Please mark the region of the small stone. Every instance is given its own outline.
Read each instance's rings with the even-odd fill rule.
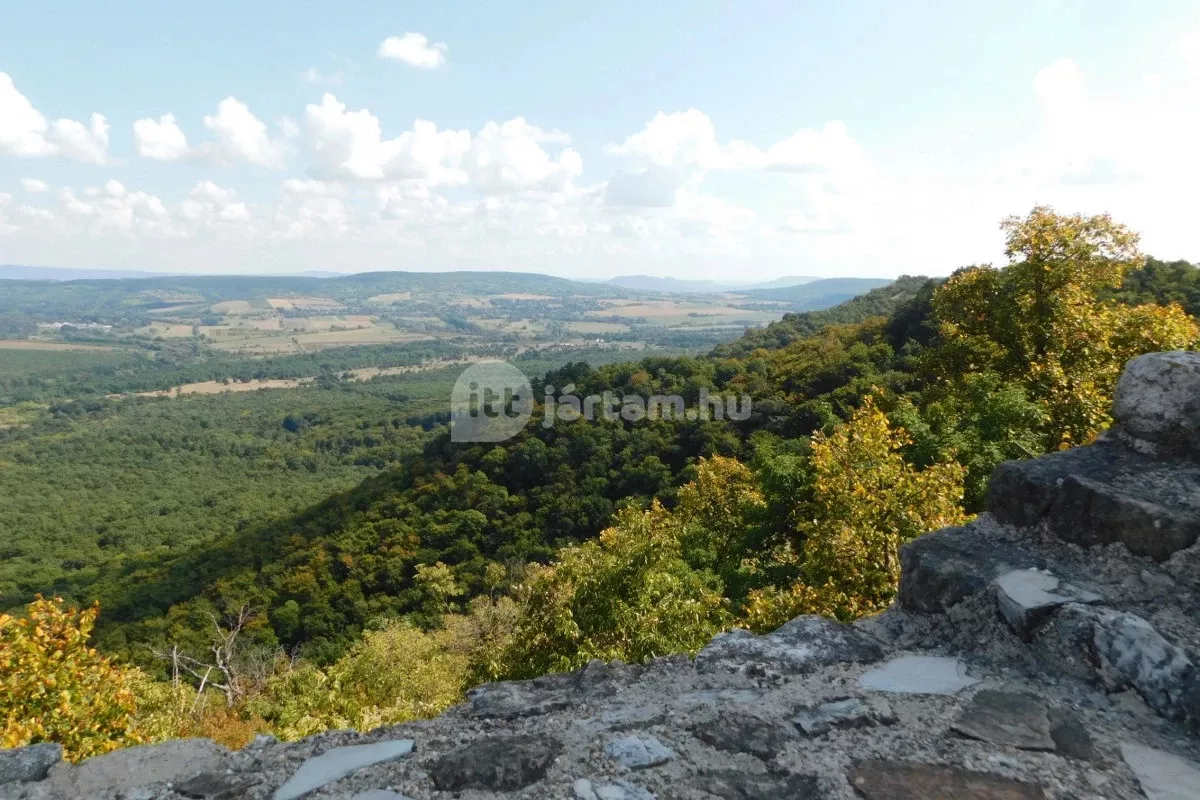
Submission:
[[[965,665],[956,658],[925,656],[900,656],[864,674],[858,682],[863,689],[890,693],[952,695],[980,681],[967,675]]]
[[[759,636],[743,629],[736,629],[718,634],[695,656],[696,669],[704,673],[722,670],[738,672],[751,668],[769,669],[780,674],[804,674],[826,665],[850,662],[871,663],[882,658],[883,652],[878,643],[852,627],[824,617],[808,615],[795,618],[768,634]]]
[[[350,800],[412,800],[406,796],[390,790],[380,789],[376,789],[360,793],[353,796]]]
[[[1056,609],[1069,602],[1094,603],[1101,599],[1099,595],[1062,582],[1051,573],[1034,568],[1007,572],[996,579],[995,584],[998,610],[1015,633],[1027,641],[1036,628]]]
[[[62,760],[63,749],[59,743],[40,743],[26,746],[0,750],[0,784],[23,782],[34,782],[43,780],[51,767]]]
[[[667,748],[657,739],[651,736],[627,736],[612,741],[606,745],[605,750],[607,755],[629,769],[641,769],[661,765],[675,757],[674,752]]]
[[[406,756],[413,751],[414,740],[404,739],[333,748],[307,760],[300,767],[274,794],[274,800],[292,800],[351,774],[360,769]]]
[[[790,728],[762,718],[750,712],[734,710],[721,713],[715,722],[704,721],[690,729],[697,739],[719,750],[736,753],[747,753],[767,762],[782,750],[786,743],[796,738],[795,732]]]
[[[793,724],[809,737],[821,736],[833,729],[843,729],[867,727],[882,724],[892,724],[896,719],[890,707],[882,701],[874,705],[858,698],[850,698],[831,702],[816,707],[799,710],[793,719]]]
[[[243,796],[245,789],[259,782],[259,778],[242,775],[232,775],[220,772],[200,774],[175,786],[175,791],[187,797],[199,800],[230,800]]]
[[[1100,760],[1093,738],[1077,715],[1072,712],[1061,709],[1051,709],[1049,713],[1050,734],[1057,752],[1070,758],[1093,762]]]
[[[646,789],[619,778],[609,782],[596,783],[586,779],[578,779],[573,786],[573,794],[576,800],[655,800],[655,796]]]
[[[1055,743],[1051,736],[1049,715],[1046,706],[1032,695],[984,689],[978,692],[952,725],[953,730],[965,736],[998,745],[1005,745],[1027,750],[1049,751],[1055,749]]]
[[[477,740],[440,758],[429,771],[436,787],[442,791],[459,791],[470,788],[498,791],[515,791],[542,779],[550,766],[561,752],[561,744],[553,738],[536,735],[493,736]]]
[[[1142,791],[1149,800],[1195,800],[1200,797],[1200,766],[1191,761],[1172,754],[1133,743],[1121,743],[1121,755],[1134,774]]]
[[[1045,800],[1046,795],[1040,787],[983,773],[972,772],[952,767],[878,760],[857,763],[849,776],[850,785],[866,800],[932,800],[936,798],[953,798],[957,800]]]

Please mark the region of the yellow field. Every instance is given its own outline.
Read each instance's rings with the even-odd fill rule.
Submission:
[[[290,298],[270,298],[266,301],[272,308],[283,309],[301,309],[312,308],[319,309],[342,308],[343,304],[330,298],[318,297],[294,297]]]
[[[567,325],[569,330],[576,333],[587,334],[622,333],[630,331],[632,326],[622,323],[596,322],[568,322]]]
[[[73,350],[96,351],[111,351],[116,348],[110,346],[79,344],[67,342],[57,342],[26,340],[0,340],[0,349],[37,350],[54,351]]]
[[[503,293],[505,294],[494,295],[490,298],[510,300],[549,300],[554,298],[547,295],[520,293]]]
[[[198,382],[174,387],[172,389],[149,392],[139,392],[137,396],[152,397],[167,397],[191,394],[215,394],[227,392],[237,392],[256,391],[260,389],[294,388],[310,383],[313,378],[302,378],[300,379],[264,379],[243,383],[232,381],[227,384],[219,381]]]
[[[412,292],[401,292],[397,293],[389,293],[377,295],[368,298],[368,302],[381,305],[389,305],[408,300],[412,297]]]
[[[253,307],[251,301],[241,300],[233,300],[220,302],[212,305],[209,309],[214,313],[235,315],[244,314],[255,313],[260,310]]]

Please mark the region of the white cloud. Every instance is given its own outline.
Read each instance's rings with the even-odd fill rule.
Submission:
[[[149,118],[137,120],[133,125],[134,147],[138,156],[149,159],[165,161],[173,161],[182,159],[190,152],[185,134],[178,125],[175,116],[168,113],[156,120]]]
[[[209,180],[202,180],[193,187],[180,205],[180,213],[184,220],[206,226],[245,222],[250,219],[249,209],[244,202],[237,200],[237,194],[234,190],[221,187]]]
[[[96,164],[105,164],[109,143],[109,126],[103,114],[93,113],[88,125],[69,119],[59,119],[50,123],[17,88],[9,74],[0,72],[0,155],[27,157],[59,155],[69,159]]]
[[[283,143],[268,137],[266,124],[253,115],[246,104],[231,96],[219,102],[216,114],[204,117],[204,124],[214,135],[215,141],[208,145],[206,152],[217,163],[243,162],[270,168],[282,168],[287,149]]]
[[[502,194],[526,190],[563,191],[582,173],[582,157],[568,146],[553,157],[542,147],[543,143],[564,144],[570,139],[559,131],[543,131],[519,117],[499,124],[490,121],[471,139],[470,146],[463,159],[463,166],[473,187],[485,194]]]
[[[38,179],[28,178],[24,178],[19,181],[20,186],[25,192],[32,193],[42,193],[48,191],[50,187],[47,183]]]
[[[391,60],[397,60],[422,69],[435,69],[444,65],[448,48],[445,43],[430,43],[426,36],[419,33],[409,32],[400,37],[392,36],[385,39],[380,45],[377,52],[378,57]]]
[[[325,176],[365,180],[396,179],[421,179],[437,185],[462,183],[466,179],[458,166],[471,141],[468,131],[438,130],[434,123],[417,119],[412,129],[393,139],[383,140],[380,121],[367,110],[350,111],[331,94],[325,94],[320,105],[311,104],[306,107],[306,120],[310,146],[316,161],[315,170]]]

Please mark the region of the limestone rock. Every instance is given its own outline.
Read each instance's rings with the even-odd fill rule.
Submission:
[[[333,748],[307,760],[300,767],[274,794],[274,800],[292,800],[368,766],[397,759],[412,753],[414,745],[413,740],[404,739]]]
[[[862,688],[868,690],[901,694],[918,694],[951,695],[977,683],[977,679],[968,676],[965,665],[959,659],[931,656],[900,656],[864,674],[858,682]]]
[[[1162,454],[1200,456],[1200,353],[1180,351],[1144,354],[1128,362],[1117,385],[1114,396],[1113,416],[1119,421],[1121,431],[1134,439],[1152,444]]]
[[[850,785],[866,800],[931,800],[935,798],[953,798],[957,800],[1045,800],[1046,795],[1040,787],[995,776],[946,766],[884,761],[868,761],[857,764],[849,776]]]
[[[703,720],[692,728],[692,734],[699,740],[717,749],[728,752],[749,754],[767,762],[778,754],[788,742],[797,738],[794,730],[779,723],[762,717],[750,711],[736,709],[721,712],[715,721]]]
[[[1015,747],[1019,749],[1049,751],[1055,749],[1055,742],[1051,735],[1051,726],[1047,707],[1040,700],[1028,694],[984,689],[979,691],[953,724],[952,729],[965,736],[998,745]]]
[[[106,790],[119,791],[155,783],[181,782],[200,774],[220,770],[223,758],[229,751],[209,739],[178,739],[150,745],[145,745],[121,749],[85,760],[73,766],[54,770],[49,779],[54,790],[68,797],[93,797]]]
[[[970,596],[985,589],[998,576],[1012,570],[1035,566],[1034,559],[1029,553],[1010,545],[983,543],[971,526],[956,528],[949,528],[922,536],[902,546],[900,553],[902,567],[898,599],[904,609],[925,613],[941,613]]]
[[[784,674],[803,674],[825,665],[847,662],[871,663],[880,659],[883,654],[881,647],[866,635],[849,626],[827,618],[812,615],[798,617],[786,623],[771,633],[761,636],[742,629],[720,633],[696,655],[695,666],[701,673],[719,670],[740,671],[756,666]]]
[[[1055,751],[1069,758],[1086,761],[1099,761],[1100,757],[1093,738],[1077,715],[1068,710],[1052,708],[1049,712],[1050,734],[1054,743]]]
[[[1027,640],[1035,628],[1039,625],[1057,608],[1069,602],[1094,603],[1101,599],[1099,595],[1063,582],[1049,572],[1035,569],[1009,571],[997,578],[995,582],[998,609],[1013,631]]]
[[[816,737],[835,729],[844,729],[893,724],[897,720],[889,705],[883,701],[870,702],[857,698],[848,698],[826,703],[815,707],[799,710],[793,718],[793,724],[807,736]]]
[[[45,778],[50,768],[61,761],[63,756],[62,745],[55,743],[39,743],[21,747],[0,750],[0,786],[8,783],[40,781]]]
[[[605,748],[606,754],[625,767],[634,770],[647,768],[663,764],[675,757],[674,753],[653,736],[627,736],[616,739],[608,743]]]
[[[380,789],[359,793],[353,796],[350,800],[412,800],[406,796],[390,790]]]
[[[1121,755],[1134,774],[1143,792],[1149,800],[1195,800],[1200,797],[1200,765],[1169,753],[1133,743],[1121,743]]]
[[[1064,478],[1049,513],[1048,519],[1051,529],[1063,540],[1086,546],[1122,541],[1132,553],[1161,561],[1196,542],[1200,534],[1200,516],[1192,508],[1168,505],[1150,498],[1164,498],[1164,493],[1152,490],[1138,497],[1136,485],[1145,483],[1145,478],[1121,487],[1072,473]],[[1176,483],[1190,473],[1177,473],[1163,479]]]
[[[514,791],[541,780],[550,766],[561,752],[561,744],[551,737],[536,735],[508,735],[481,739],[443,756],[432,766],[430,773],[436,787],[443,791],[458,791],[471,788],[495,791]]]
[[[1111,690],[1136,689],[1149,706],[1169,717],[1179,719],[1195,715],[1191,706],[1195,695],[1196,668],[1184,651],[1168,641],[1146,620],[1131,613],[1068,603],[1059,614],[1066,622],[1060,629],[1064,635],[1072,638],[1097,676]]]

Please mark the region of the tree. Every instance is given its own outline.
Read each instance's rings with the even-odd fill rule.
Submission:
[[[817,432],[811,443],[809,496],[799,504],[796,543],[776,556],[798,566],[799,578],[789,589],[763,589],[752,591],[746,617],[755,629],[770,629],[800,613],[817,613],[846,621],[884,609],[895,595],[899,577],[898,546],[926,532],[962,522],[963,468],[956,463],[939,463],[921,471],[904,461],[902,450],[912,442],[905,430],[893,427],[871,396],[847,423],[838,425],[829,436]]]
[[[1128,274],[1144,266],[1137,235],[1107,216],[1060,216],[1047,207],[1036,207],[1026,218],[1011,217],[1002,222],[1010,264],[1003,269],[973,267],[958,272],[934,294],[933,307],[939,325],[940,345],[933,359],[936,379],[951,383],[971,373],[992,372],[1002,380],[1022,383],[1029,397],[1043,407],[1047,416],[1044,433],[1047,449],[1086,443],[1108,424],[1112,391],[1126,360],[1143,352],[1193,347],[1200,338],[1200,328],[1178,305],[1132,307],[1100,297],[1120,287]]]
[[[682,553],[679,524],[656,500],[648,511],[626,508],[617,513],[615,525],[603,531],[598,540],[562,549],[552,566],[532,571],[522,593],[522,608],[511,643],[503,657],[505,678],[524,678],[581,667],[593,658],[642,662],[654,656],[699,650],[729,619],[718,580],[689,566]]]
[[[60,742],[68,759],[76,760],[140,741],[133,729],[136,701],[132,688],[138,677],[136,671],[121,668],[86,644],[99,610],[97,605],[85,611],[66,606],[60,598],[47,600],[40,597],[29,605],[24,619],[0,614],[0,739],[0,744],[7,748],[42,742]]]

